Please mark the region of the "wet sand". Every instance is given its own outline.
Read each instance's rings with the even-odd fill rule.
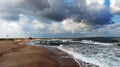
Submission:
[[[73,58],[64,52],[61,51],[56,48],[48,48],[50,49],[46,48],[40,47],[28,45],[25,44],[25,42],[11,41],[0,41],[0,67],[78,67],[80,66],[76,63],[78,62],[75,62]]]

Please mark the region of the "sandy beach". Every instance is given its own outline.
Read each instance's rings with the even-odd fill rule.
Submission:
[[[73,58],[64,52],[61,51],[57,49],[51,48],[49,49],[41,47],[33,46],[24,44],[26,43],[21,41],[17,42],[19,41],[0,41],[0,67],[78,67],[80,66],[76,63],[78,62],[75,62]]]

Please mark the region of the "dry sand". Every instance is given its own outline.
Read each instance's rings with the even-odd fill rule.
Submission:
[[[41,47],[33,46],[29,45],[25,45],[25,43],[24,42],[10,41],[0,41],[0,67],[79,67],[79,65],[73,60],[75,59],[71,59],[73,58],[67,55],[67,54],[57,49],[53,49],[53,48],[48,49]]]

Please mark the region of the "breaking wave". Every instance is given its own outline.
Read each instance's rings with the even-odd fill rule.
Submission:
[[[104,43],[95,41],[87,40],[82,40],[81,43],[92,44],[103,45],[107,45],[105,46],[110,45],[114,45],[111,43]]]

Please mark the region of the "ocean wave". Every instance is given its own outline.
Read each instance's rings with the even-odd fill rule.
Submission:
[[[67,45],[63,44],[59,46],[60,45],[55,45],[57,46],[53,45],[54,46],[49,45],[47,46],[52,47],[56,47],[63,51],[68,53],[69,54],[73,56],[76,61],[77,62],[81,62],[81,61],[95,65],[102,67],[120,67],[120,47],[116,46],[110,46],[108,45],[112,45],[114,44],[106,43],[96,42],[88,40],[84,40],[80,41],[80,43],[72,43]],[[44,47],[48,45],[46,45],[38,44],[40,46],[44,46]],[[30,45],[34,45],[36,46],[33,42],[29,42],[32,44]],[[95,66],[90,66],[91,67],[97,67]],[[85,66],[85,67],[89,67],[89,66]],[[97,45],[92,45],[95,44]],[[105,46],[106,45],[108,46]]]
[[[90,58],[86,57],[83,55],[79,53],[74,51],[74,48],[66,47],[65,47],[62,45],[61,45],[57,48],[59,49],[65,52],[66,52],[74,57],[78,63],[81,64],[79,62],[83,61],[84,62],[89,63],[94,66],[91,67],[98,67],[96,66],[103,67],[110,67],[107,65],[102,63],[102,64],[97,60],[94,58]],[[86,66],[84,67],[88,67],[90,66]]]
[[[111,45],[115,45],[111,43],[104,43],[95,41],[87,40],[83,40],[79,42],[89,44],[91,44],[104,45],[108,46]]]

